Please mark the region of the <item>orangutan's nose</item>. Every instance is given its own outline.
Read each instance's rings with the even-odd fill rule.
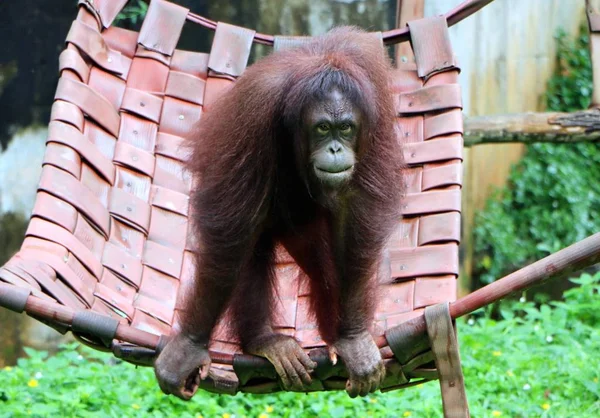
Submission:
[[[342,151],[342,145],[337,141],[333,141],[329,144],[328,148],[328,152],[335,155],[336,154]]]

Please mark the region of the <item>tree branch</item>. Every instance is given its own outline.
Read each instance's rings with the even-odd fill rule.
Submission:
[[[525,143],[546,142],[565,143],[591,141],[596,141],[600,139],[600,109],[592,109],[578,112],[568,113],[549,112],[545,113],[529,113],[465,118],[464,127],[464,142],[465,146],[489,143]]]

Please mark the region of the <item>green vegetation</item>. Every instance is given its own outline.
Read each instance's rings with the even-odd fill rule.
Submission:
[[[121,12],[117,16],[115,20],[115,24],[118,24],[122,22],[129,22],[132,24],[136,24],[142,20],[145,16],[147,12],[148,8],[148,4],[142,0],[136,0],[128,3]]]
[[[512,170],[507,186],[495,194],[476,218],[475,241],[475,275],[482,283],[488,283],[506,274],[586,237],[600,230],[600,172],[600,148],[594,143],[560,144],[540,144],[529,145],[525,156]],[[573,111],[585,108],[590,104],[592,88],[592,72],[588,45],[590,36],[585,31],[575,40],[570,40],[563,32],[558,35],[557,71],[549,82],[546,99],[548,110],[563,111]]]
[[[344,392],[304,394],[285,393],[258,396],[252,395],[221,396],[200,392],[188,403],[162,395],[151,370],[117,362],[111,355],[69,344],[56,356],[48,357],[46,353],[28,350],[28,358],[20,359],[17,367],[0,369],[0,417],[166,417],[170,416],[231,418],[304,417],[442,417],[438,382],[431,382],[414,388],[352,400]],[[538,307],[530,301],[506,302],[499,307],[503,320],[495,321],[489,312],[480,311],[477,318],[459,321],[459,339],[472,417],[567,417],[590,418],[600,416],[600,330],[597,326],[600,321],[600,273],[593,277],[586,274],[574,280],[579,286],[566,292],[564,302],[555,302]]]

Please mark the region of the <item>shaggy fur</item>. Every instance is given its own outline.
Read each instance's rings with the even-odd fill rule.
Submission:
[[[391,65],[379,38],[353,28],[337,28],[301,47],[274,53],[248,68],[231,89],[206,111],[192,140],[192,156],[189,168],[198,181],[192,196],[194,233],[199,237],[196,284],[182,319],[182,331],[206,341],[226,305],[230,306],[234,328],[243,346],[269,329],[275,298],[273,287],[274,245],[281,240],[310,278],[312,307],[322,336],[327,343],[333,343],[342,335],[367,329],[372,320],[376,303],[376,271],[383,248],[400,215],[402,153],[394,130],[395,114],[389,79]],[[303,167],[298,168],[298,160],[308,162],[303,111],[335,86],[363,112],[355,169],[352,179],[337,201],[324,205],[314,201]]]

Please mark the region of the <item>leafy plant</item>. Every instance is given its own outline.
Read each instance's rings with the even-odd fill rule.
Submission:
[[[592,67],[589,49],[589,35],[587,31],[587,25],[581,27],[581,34],[575,39],[570,39],[562,29],[556,34],[557,46],[557,66],[555,74],[549,81],[545,96],[547,105],[550,110],[569,112],[587,108],[591,102],[592,84]]]
[[[148,8],[148,4],[142,0],[135,0],[130,2],[117,16],[115,19],[115,25],[123,22],[128,21],[132,24],[136,24],[143,19],[147,12]]]
[[[151,369],[139,368],[117,361],[109,354],[94,351],[74,343],[65,346],[58,355],[50,357],[44,352],[27,349],[27,358],[20,359],[17,366],[0,369],[0,417],[165,417],[248,418],[353,417],[403,417],[422,418],[443,416],[438,382],[433,382],[396,392],[374,394],[365,398],[352,400],[343,392],[301,394],[283,393],[268,395],[215,395],[200,391],[189,403],[161,394]],[[589,418],[600,416],[600,330],[597,326],[600,320],[600,274],[583,276],[573,281],[580,286],[565,292],[565,301],[538,306],[526,300],[502,302],[500,309],[503,320],[493,320],[489,309],[468,320],[458,320],[460,346],[467,391],[472,417],[568,417]]]
[[[506,187],[498,191],[487,202],[484,210],[475,217],[475,274],[481,282],[488,283],[512,271],[586,237],[600,230],[600,183],[595,180],[600,179],[600,148],[594,143],[558,144],[541,143],[528,146],[526,155],[512,170]],[[573,111],[585,108],[590,104],[592,88],[592,73],[588,46],[590,37],[584,32],[574,41],[569,39],[563,31],[557,35],[558,48],[556,73],[549,82],[546,100],[548,109],[558,111]]]

